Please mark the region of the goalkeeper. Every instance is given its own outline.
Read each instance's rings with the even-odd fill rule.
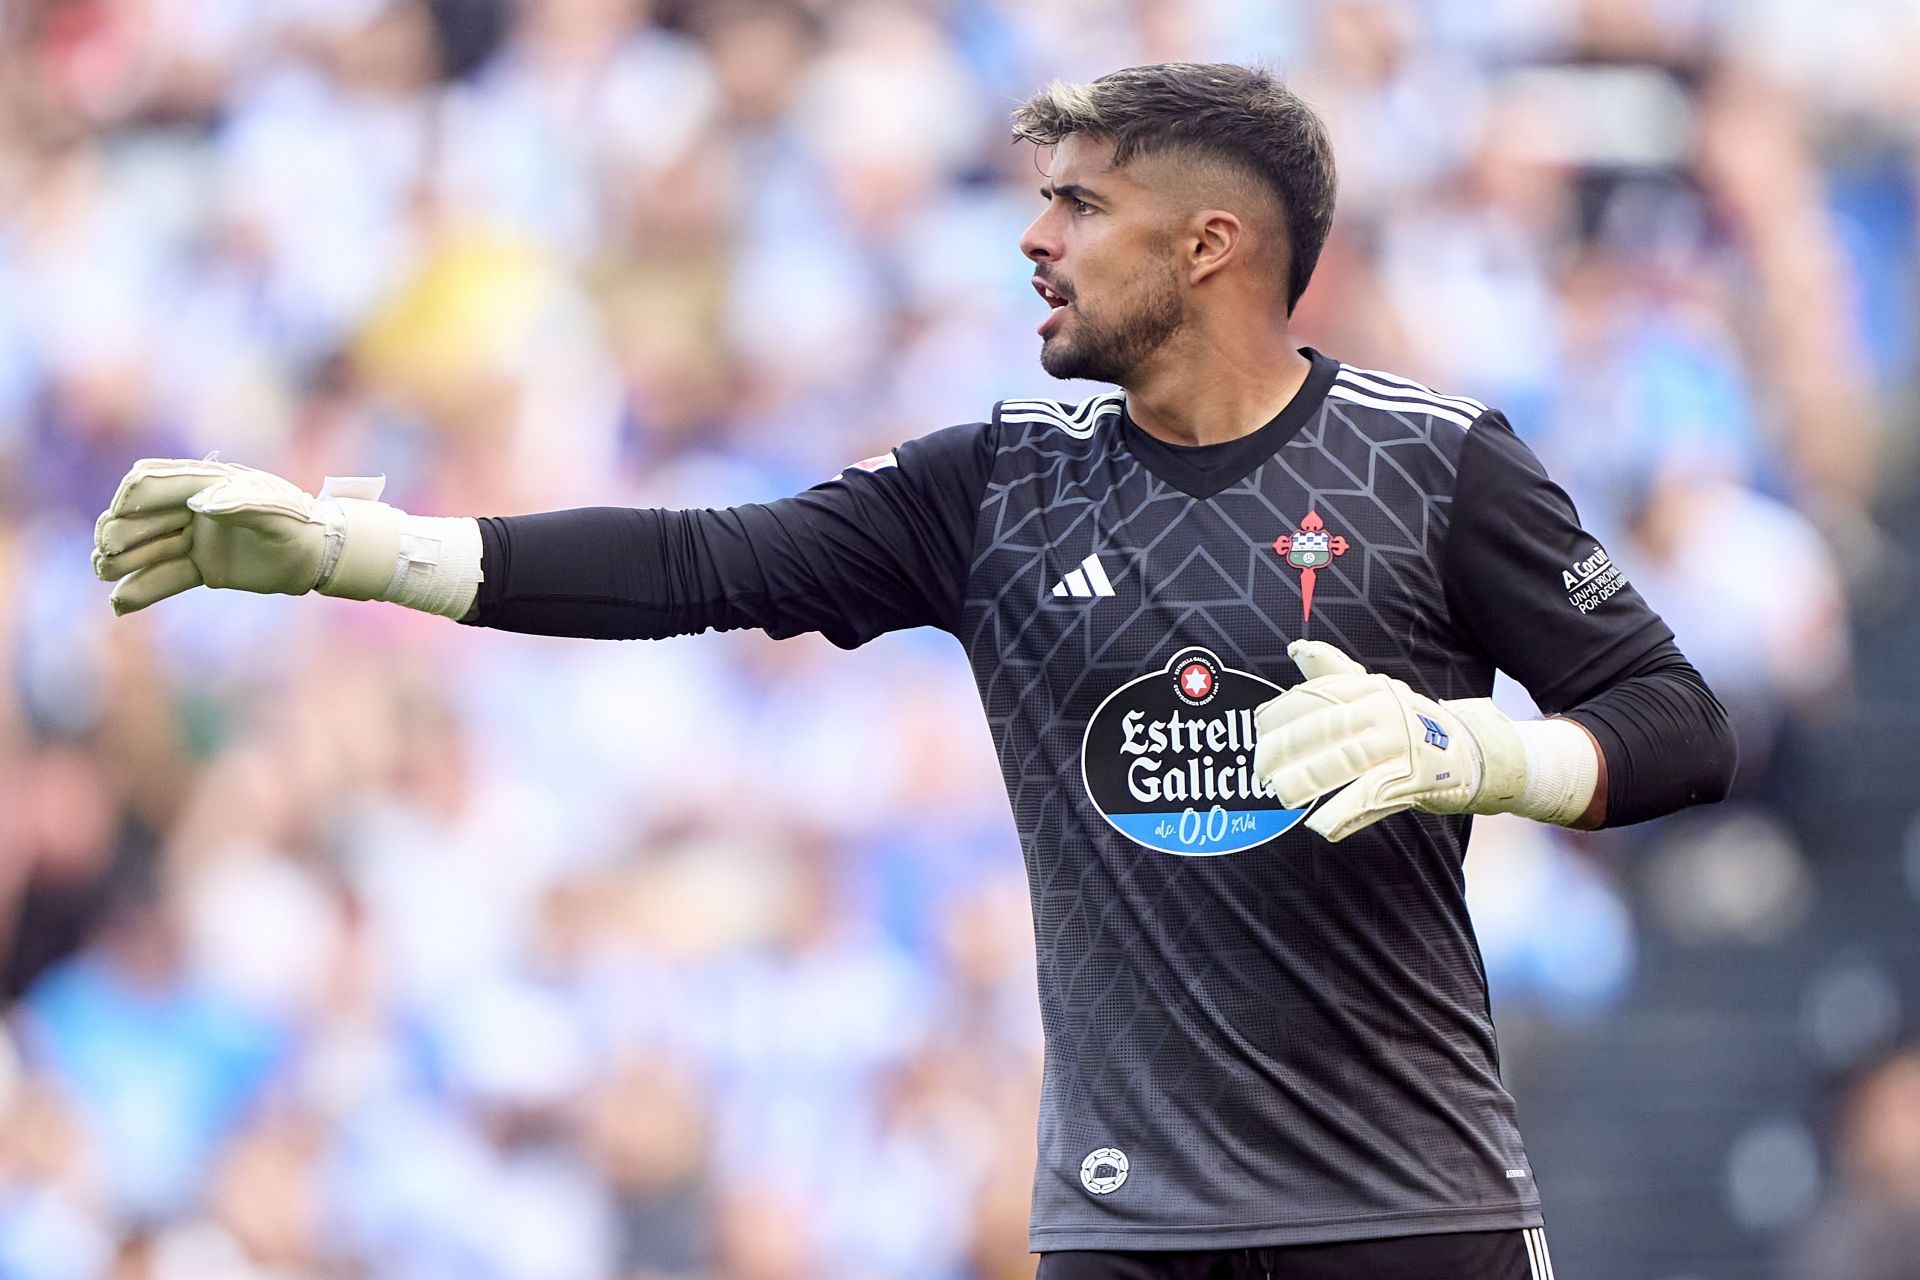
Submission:
[[[322,593],[356,600],[384,600],[470,622],[481,576],[482,540],[477,521],[411,515],[377,501],[383,479],[328,479],[318,500],[277,475],[219,461],[145,460],[134,465],[96,526],[95,574],[119,582],[109,599],[117,615],[132,612],[197,585],[275,594]],[[1484,698],[1438,704],[1388,676],[1373,675],[1330,644],[1301,639],[1287,651],[1310,682],[1260,708],[1256,771],[1287,804],[1304,805],[1337,788],[1346,788],[1306,823],[1333,842],[1380,817],[1415,806],[1434,813],[1519,813],[1547,821],[1570,822],[1594,809],[1601,758],[1574,721],[1513,722]]]
[[[317,496],[280,477],[211,459],[138,462],[100,518],[94,564],[120,614],[198,586],[390,601],[480,626],[556,635],[639,639],[753,626],[779,638],[813,630],[848,648],[900,627],[938,626],[965,646],[997,747],[1032,887],[1045,1055],[1031,1233],[1043,1280],[1417,1275],[1438,1280],[1550,1278],[1540,1199],[1499,1067],[1483,972],[1465,904],[1461,869],[1473,814],[1508,812],[1572,827],[1627,824],[1725,795],[1735,759],[1724,710],[1499,411],[1294,344],[1288,323],[1332,220],[1333,168],[1325,133],[1307,106],[1261,71],[1172,63],[1042,91],[1015,113],[1015,134],[1052,148],[1041,212],[1020,240],[1042,303],[1041,362],[1052,375],[1117,385],[1076,405],[1040,398],[1003,401],[985,419],[909,441],[793,498],[721,510],[594,508],[498,518],[414,516],[379,502],[379,480],[328,480]],[[1550,718],[1514,722],[1487,701],[1496,667],[1523,683]]]

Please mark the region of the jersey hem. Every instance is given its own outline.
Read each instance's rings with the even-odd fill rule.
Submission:
[[[1544,1221],[1539,1204],[1496,1209],[1462,1209],[1308,1222],[1214,1225],[1112,1225],[1096,1227],[1034,1227],[1029,1231],[1029,1249],[1034,1253],[1071,1250],[1131,1251],[1224,1249],[1338,1243],[1415,1235],[1544,1227]]]

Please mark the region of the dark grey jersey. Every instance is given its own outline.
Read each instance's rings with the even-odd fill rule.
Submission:
[[[1181,449],[1144,434],[1116,391],[1073,406],[1041,400],[1003,402],[988,421],[927,435],[790,500],[717,512],[618,513],[623,526],[645,524],[646,560],[622,575],[673,583],[673,599],[613,618],[587,590],[567,613],[483,598],[481,624],[623,636],[751,625],[778,635],[814,629],[849,647],[888,629],[927,624],[953,631],[968,651],[1002,766],[1030,879],[1046,1050],[1031,1238],[1033,1249],[1203,1249],[1538,1225],[1539,1201],[1499,1069],[1483,969],[1465,906],[1462,865],[1470,819],[1403,812],[1329,846],[1253,778],[1253,708],[1300,680],[1285,651],[1293,638],[1316,637],[1438,699],[1487,695],[1496,665],[1517,677],[1549,712],[1583,702],[1670,637],[1502,418],[1479,404],[1313,354],[1306,384],[1276,420],[1228,445]],[[521,517],[514,528],[523,548],[535,546],[547,517]],[[489,565],[512,548],[489,531]]]
[[[1037,401],[1001,404],[960,626],[999,751],[1030,876],[1047,1050],[1032,1231],[1034,1249],[1208,1248],[1537,1225],[1539,1202],[1498,1066],[1485,982],[1462,891],[1467,818],[1402,813],[1332,847],[1250,778],[1252,709],[1298,680],[1285,648],[1301,635],[1323,640],[1437,698],[1487,695],[1496,661],[1514,666],[1549,706],[1564,705],[1671,636],[1622,581],[1506,425],[1476,404],[1321,359],[1292,406],[1256,435],[1216,450],[1169,447],[1131,425],[1117,393],[1070,409]],[[1462,503],[1502,505],[1465,522]]]
[[[1473,405],[1321,362],[1282,418],[1212,459],[1156,441],[1128,423],[1117,395],[1064,412],[1034,401],[1002,405],[961,627],[997,744],[1031,879],[1047,1050],[1032,1231],[1034,1249],[1212,1248],[1537,1225],[1539,1202],[1498,1066],[1483,971],[1465,905],[1461,870],[1468,820],[1405,813],[1329,846],[1250,777],[1252,709],[1299,680],[1285,649],[1298,636],[1321,639],[1437,698],[1487,695],[1495,661],[1477,635],[1499,619],[1461,617],[1446,587],[1449,573],[1483,571],[1448,554],[1463,454],[1472,432],[1509,433]],[[1530,584],[1545,605],[1579,619],[1556,574]],[[1667,637],[1651,617],[1621,600],[1608,614],[1633,613],[1648,647]],[[1569,568],[1592,552],[1577,535],[1561,557]]]

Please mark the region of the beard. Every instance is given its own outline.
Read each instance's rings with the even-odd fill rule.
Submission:
[[[1125,314],[1111,319],[1083,310],[1075,302],[1075,314],[1062,324],[1063,331],[1043,340],[1040,361],[1045,372],[1059,379],[1085,379],[1124,386],[1144,361],[1162,346],[1184,325],[1185,307],[1174,268],[1169,262],[1148,266],[1131,279],[1127,298],[1116,306],[1125,307]]]

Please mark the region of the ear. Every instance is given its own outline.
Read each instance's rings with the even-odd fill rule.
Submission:
[[[1245,251],[1243,226],[1238,216],[1222,209],[1202,209],[1191,216],[1182,241],[1190,285],[1197,285],[1223,268]]]

